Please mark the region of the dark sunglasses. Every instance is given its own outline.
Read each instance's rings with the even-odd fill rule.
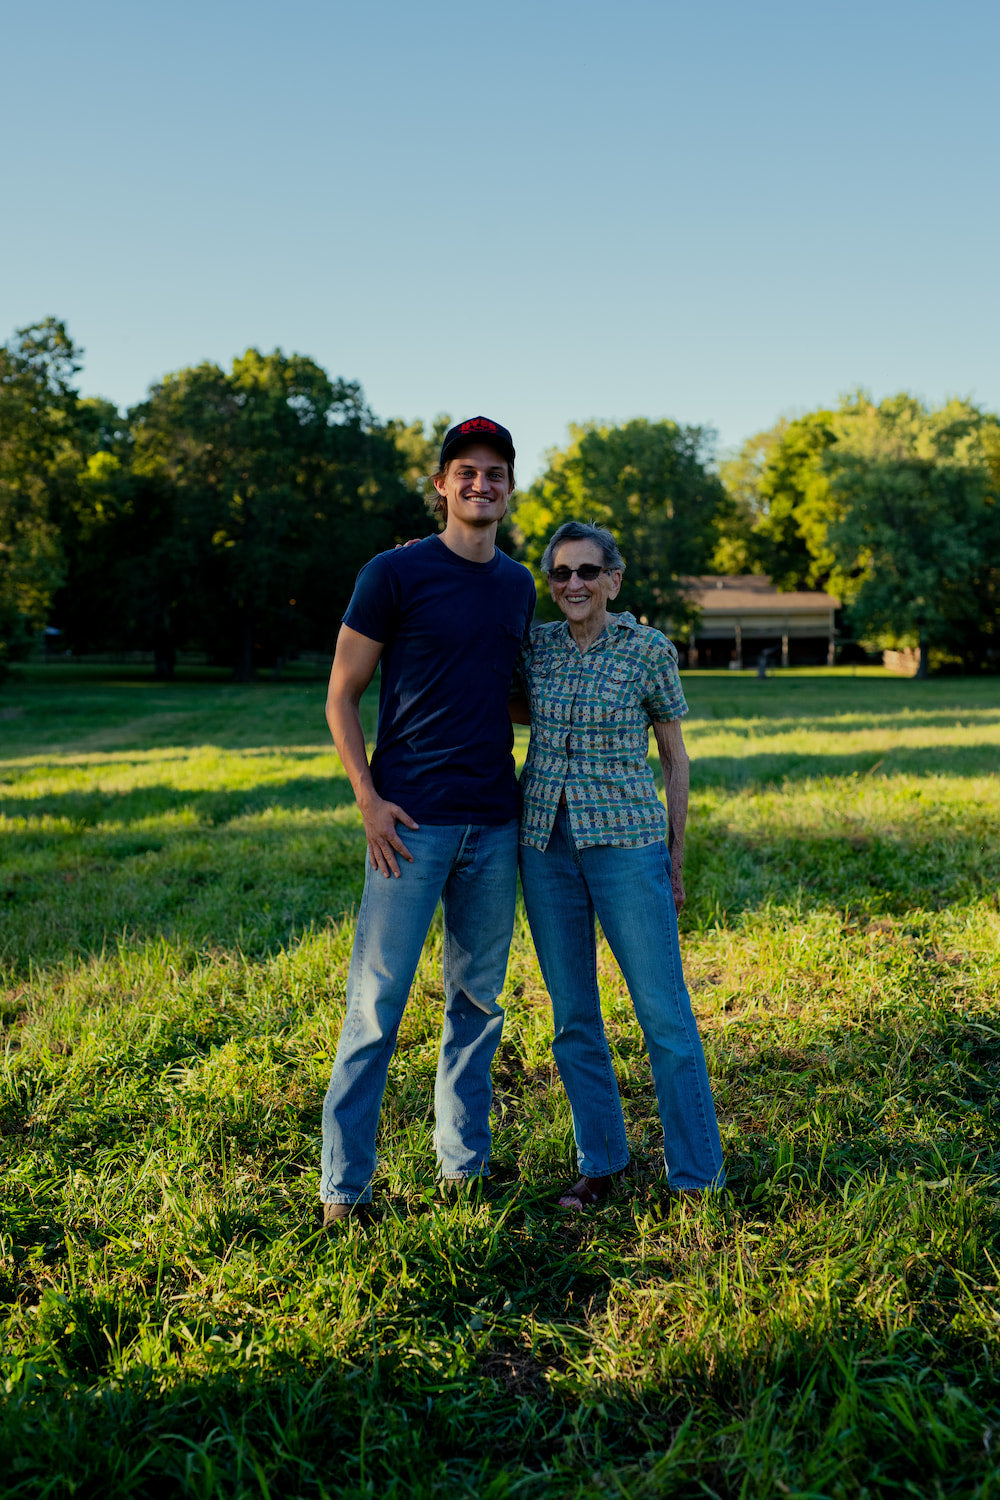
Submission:
[[[593,581],[602,573],[611,571],[599,565],[587,563],[573,569],[562,566],[551,569],[547,575],[550,581],[560,584],[569,582],[575,573],[580,580],[588,582]]]

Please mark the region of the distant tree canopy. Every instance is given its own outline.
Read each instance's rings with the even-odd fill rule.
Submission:
[[[875,404],[860,397],[824,459],[833,504],[824,542],[832,562],[830,585],[846,600],[856,632],[880,644],[918,644],[921,672],[925,674],[931,647],[959,657],[968,670],[1000,658],[1000,498],[993,463],[1000,436],[998,420],[959,400],[932,411],[906,395]]]
[[[818,410],[754,437],[721,470],[734,510],[712,561],[718,570],[770,572],[779,589],[827,587],[842,598],[856,635],[876,646],[921,646],[921,671],[925,672],[931,648],[958,657],[968,670],[1000,665],[1000,426],[997,417],[959,399],[932,409],[906,393],[875,403],[864,391],[844,398],[836,410]]]
[[[257,662],[278,663],[305,647],[331,649],[358,570],[374,553],[433,528],[412,473],[427,457],[418,447],[419,424],[378,424],[356,383],[333,379],[308,357],[248,350],[227,372],[210,362],[169,375],[123,418],[106,402],[81,399],[73,383],[81,358],[62,324],[51,319],[17,334],[0,352],[0,663],[23,648],[37,629],[53,620],[75,652],[141,648],[154,652],[159,675],[170,676],[178,648],[203,648],[246,681]]]
[[[152,629],[168,643],[199,635],[222,649],[242,681],[251,676],[256,651],[273,661],[320,640],[331,644],[357,572],[372,555],[427,524],[418,496],[403,482],[403,457],[390,436],[374,419],[355,383],[331,380],[311,359],[248,350],[227,373],[208,363],[165,378],[129,416],[133,513],[149,537],[136,602],[153,612]]]
[[[19,330],[0,349],[0,677],[8,661],[26,653],[34,632],[46,623],[52,602],[67,573],[65,533],[81,501],[79,479],[100,444],[104,403],[81,401],[74,383],[81,361],[63,323],[51,318]]]
[[[398,419],[391,419],[386,423],[385,431],[395,444],[401,456],[404,480],[409,490],[421,495],[428,503],[437,496],[429,479],[437,471],[441,445],[445,434],[452,425],[452,417],[446,413],[438,413],[427,431],[424,423],[418,420],[408,424]]]
[[[279,665],[302,649],[331,650],[358,571],[375,552],[436,529],[425,505],[448,415],[431,423],[376,420],[356,382],[333,378],[306,356],[248,349],[228,371],[209,362],[168,375],[124,416],[106,401],[82,397],[75,385],[82,358],[62,322],[51,317],[15,333],[0,349],[0,678],[48,624],[75,653],[122,649],[152,651],[159,675],[170,676],[178,649],[202,649],[245,681],[259,664]],[[878,402],[858,391],[831,408],[780,421],[714,470],[711,430],[665,420],[571,426],[567,446],[549,451],[546,472],[513,500],[512,524],[500,538],[535,570],[549,536],[567,518],[597,521],[615,532],[628,565],[621,604],[652,623],[683,628],[690,612],[677,580],[698,573],[767,572],[780,589],[828,588],[844,600],[847,623],[868,646],[920,646],[923,671],[933,650],[972,669],[1000,669],[1000,418],[963,400],[932,408],[904,393]],[[555,609],[542,588],[541,611]]]
[[[835,438],[832,412],[821,410],[791,421],[783,420],[772,429],[749,438],[738,455],[722,464],[720,474],[733,504],[713,559],[714,568],[723,573],[757,572],[770,574],[776,587],[783,590],[818,588],[825,583],[831,561],[822,544],[830,506],[828,478],[820,460]]]
[[[717,476],[708,468],[713,435],[709,429],[636,419],[620,426],[571,426],[569,446],[548,452],[548,470],[514,502],[514,524],[526,562],[535,569],[550,535],[566,520],[577,519],[605,526],[614,531],[627,564],[622,604],[654,625],[683,617],[687,607],[676,582],[679,576],[706,571],[720,539],[722,523],[734,508]]]

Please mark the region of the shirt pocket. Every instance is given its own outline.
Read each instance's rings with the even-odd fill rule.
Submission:
[[[637,687],[631,662],[611,659],[603,669],[599,681],[595,683],[597,704],[602,717],[608,720],[617,720],[635,712]]]
[[[532,693],[549,691],[551,687],[551,680],[558,667],[558,659],[554,652],[541,652],[534,650],[527,650],[522,661],[522,670],[527,684]]]

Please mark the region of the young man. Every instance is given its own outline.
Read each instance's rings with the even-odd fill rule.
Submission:
[[[488,1175],[492,1060],[500,1038],[504,1014],[496,1000],[504,981],[514,919],[519,809],[507,705],[512,673],[535,606],[532,575],[495,548],[496,533],[513,489],[514,446],[506,428],[480,416],[450,429],[444,438],[435,484],[444,530],[407,548],[380,554],[361,571],[338,638],[327,701],[327,720],[362,814],[369,855],[347,986],[345,1018],[324,1106],[321,1193],[327,1227],[371,1200],[377,1126],[389,1063],[422,947],[439,898],[444,912],[444,1018],[435,1089],[435,1145],[440,1176],[447,1181]],[[357,705],[378,666],[382,666],[376,747],[369,767]]]

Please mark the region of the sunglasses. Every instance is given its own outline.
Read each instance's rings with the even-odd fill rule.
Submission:
[[[569,582],[574,574],[582,581],[588,582],[593,581],[602,573],[611,571],[597,564],[588,563],[572,569],[565,566],[561,566],[551,569],[547,575],[550,582],[561,584]]]

